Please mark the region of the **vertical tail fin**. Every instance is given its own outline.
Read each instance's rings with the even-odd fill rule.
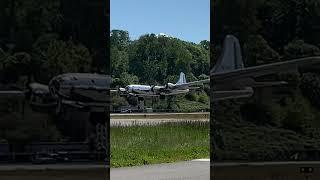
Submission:
[[[217,62],[215,66],[211,71],[211,74],[221,72],[228,71],[232,71],[232,70],[244,68],[244,66],[241,53],[241,49],[240,44],[238,39],[232,35],[227,35],[224,41],[222,53]]]
[[[179,79],[176,84],[179,85],[187,83],[186,80],[185,74],[182,72],[181,71]]]

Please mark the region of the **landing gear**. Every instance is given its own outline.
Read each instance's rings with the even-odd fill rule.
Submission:
[[[132,96],[128,96],[127,98],[127,102],[131,105],[133,106],[137,106],[139,102],[138,102],[136,97]]]
[[[138,101],[140,102],[145,100],[144,99],[143,97],[138,97]]]
[[[55,112],[56,116],[58,116],[62,114],[63,112],[62,102],[60,98],[59,97],[57,104],[57,108],[56,106]]]
[[[107,152],[108,148],[107,147],[108,144],[107,137],[108,139],[107,134],[107,126],[106,124],[102,124],[98,123],[97,125],[96,123],[96,148],[98,151],[102,151]]]
[[[91,150],[97,152],[99,161],[102,160],[108,159],[109,155],[108,140],[109,138],[107,120],[107,112],[91,112],[90,115],[90,120],[91,132],[89,132],[89,138],[90,136],[89,142]]]
[[[160,99],[163,100],[165,99],[165,95],[160,95]]]

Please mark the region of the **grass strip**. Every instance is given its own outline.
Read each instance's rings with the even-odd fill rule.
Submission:
[[[200,122],[188,121],[186,122],[172,122],[164,123],[159,125],[141,126],[138,125],[125,127],[111,127],[110,133],[111,147],[111,167],[123,167],[144,165],[162,163],[166,163],[203,158],[209,158],[209,122]]]

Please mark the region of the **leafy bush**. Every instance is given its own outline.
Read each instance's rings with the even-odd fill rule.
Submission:
[[[273,124],[273,122],[269,120],[271,120],[270,105],[255,103],[249,103],[242,106],[241,109],[242,118],[245,120],[261,125]]]
[[[185,95],[185,98],[190,101],[198,101],[198,95],[195,93],[189,93]]]
[[[120,108],[122,106],[127,106],[128,104],[127,100],[123,97],[121,97],[117,95],[113,95],[111,99],[112,103],[111,101],[111,104],[114,110],[115,109]]]
[[[304,117],[302,116],[304,115],[299,112],[293,111],[288,111],[285,117],[282,121],[282,127],[288,129],[298,132],[302,132],[303,129],[302,124],[303,126],[303,121],[302,121]]]
[[[304,126],[312,122],[315,117],[313,113],[312,112],[312,107],[308,101],[302,96],[297,94],[294,99],[288,99],[287,105],[285,108],[286,115],[282,121],[282,127],[302,133],[303,131],[304,133]]]
[[[209,98],[207,94],[206,93],[202,93],[197,97],[199,97],[198,100],[198,102],[205,104],[209,104]]]
[[[320,78],[318,74],[312,73],[307,73],[303,75],[301,80],[300,87],[301,90],[303,95],[308,98],[310,102],[318,108],[320,108]]]
[[[270,63],[279,61],[280,59],[280,55],[273,49],[269,46],[267,41],[260,35],[250,35],[244,46],[244,53],[246,62],[245,62],[247,66],[252,66]]]
[[[306,57],[312,56],[316,56],[320,55],[320,50],[318,47],[311,44],[306,43],[302,40],[295,40],[291,42],[288,45],[284,47],[284,57],[287,59],[292,59]]]
[[[182,100],[177,101],[177,104],[179,108],[180,113],[181,112],[197,112],[204,111],[209,109],[209,104],[205,104],[195,101],[191,101],[184,99],[180,99]]]

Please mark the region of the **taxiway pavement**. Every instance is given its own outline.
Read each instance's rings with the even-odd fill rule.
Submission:
[[[210,176],[210,164],[209,160],[194,160],[190,161],[174,163],[150,165],[138,167],[118,168],[114,168],[116,169],[111,168],[110,174],[111,180],[128,180],[126,179],[135,180],[209,180]]]

